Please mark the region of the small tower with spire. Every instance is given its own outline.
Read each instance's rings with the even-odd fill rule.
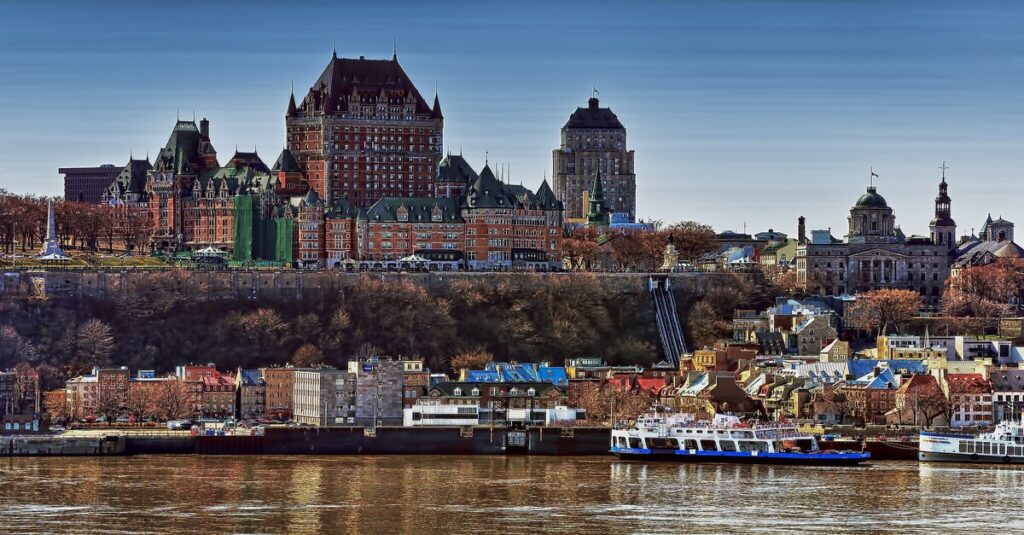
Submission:
[[[589,209],[587,217],[588,225],[606,227],[610,224],[609,216],[609,212],[606,206],[603,189],[603,183],[600,171],[598,171],[592,192],[589,198]]]
[[[946,170],[949,168],[944,161],[939,168],[942,172],[938,195],[935,199],[935,212],[934,217],[929,226],[931,238],[934,244],[944,246],[948,249],[953,249],[956,245],[956,224],[951,215],[951,199],[948,194],[948,185],[946,181]]]
[[[297,114],[297,109],[294,92],[294,83],[292,83],[291,92],[287,110],[286,117],[295,117]]]

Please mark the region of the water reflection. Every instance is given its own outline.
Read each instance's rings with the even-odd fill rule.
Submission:
[[[8,458],[0,462],[0,532],[43,531],[109,532],[112,526],[128,532],[203,532],[498,533],[535,531],[559,533],[711,532],[811,530],[830,531],[927,531],[960,529],[985,532],[1024,531],[1024,512],[1012,505],[1024,486],[1024,467],[882,463],[856,468],[829,468],[624,462],[603,458],[474,457],[137,457],[125,458]]]

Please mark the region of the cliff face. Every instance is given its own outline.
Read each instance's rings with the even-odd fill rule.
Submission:
[[[0,368],[22,360],[49,364],[68,373],[96,364],[121,364],[164,371],[186,362],[213,362],[225,369],[287,363],[302,345],[316,346],[329,364],[341,365],[352,355],[377,354],[424,358],[434,370],[444,370],[451,355],[472,351],[487,352],[502,360],[561,362],[565,358],[596,355],[614,363],[651,363],[661,359],[647,275],[639,274],[350,274],[330,272],[50,272],[5,273],[0,288],[0,326],[9,336],[0,335]],[[674,274],[672,284],[683,319],[690,305],[711,287],[732,286],[736,275]],[[97,324],[94,319],[109,327],[110,351],[96,351]],[[12,336],[30,345],[34,357],[14,348]]]

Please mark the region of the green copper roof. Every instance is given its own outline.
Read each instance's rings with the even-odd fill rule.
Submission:
[[[855,207],[863,207],[884,208],[888,207],[884,198],[879,194],[877,192],[875,187],[871,186],[867,188],[867,192],[859,197],[856,203]]]

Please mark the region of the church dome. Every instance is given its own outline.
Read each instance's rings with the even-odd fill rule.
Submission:
[[[884,198],[879,194],[877,192],[875,187],[872,186],[867,188],[867,192],[859,197],[855,205],[857,207],[885,208],[888,207]]]

